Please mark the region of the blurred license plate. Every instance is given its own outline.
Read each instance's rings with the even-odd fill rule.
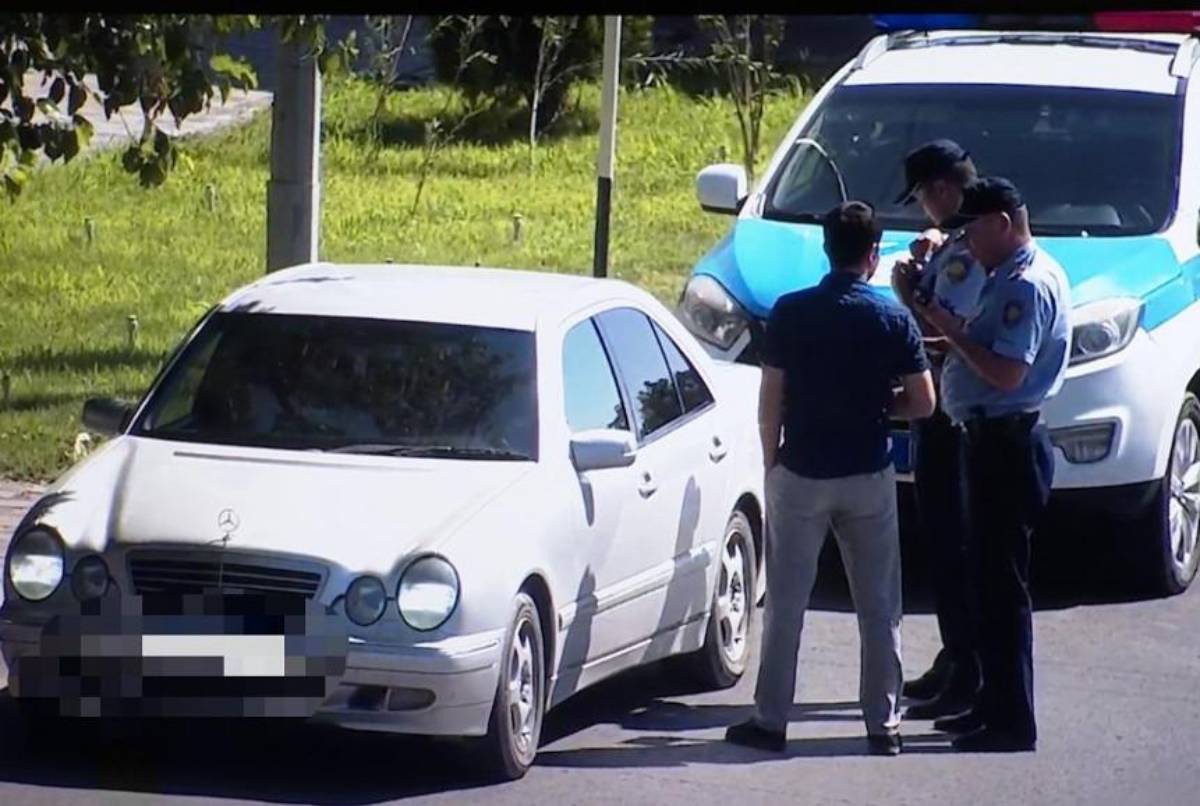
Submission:
[[[906,474],[912,472],[912,465],[911,436],[910,432],[894,430],[891,434],[892,448],[891,453],[893,462],[897,473]]]

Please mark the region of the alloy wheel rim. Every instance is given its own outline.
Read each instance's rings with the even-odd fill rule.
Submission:
[[[523,759],[529,757],[536,748],[539,716],[538,704],[541,700],[542,688],[540,665],[533,626],[528,619],[523,617],[517,626],[510,651],[507,682],[510,726],[514,748]]]
[[[1168,518],[1170,537],[1171,560],[1179,577],[1185,578],[1190,574],[1196,558],[1197,545],[1200,540],[1200,433],[1194,420],[1190,416],[1183,418],[1177,428],[1171,460]]]
[[[742,535],[735,531],[727,538],[722,555],[717,591],[716,614],[721,650],[730,663],[736,664],[744,657],[747,647],[747,638],[749,595],[746,586],[746,557]]]

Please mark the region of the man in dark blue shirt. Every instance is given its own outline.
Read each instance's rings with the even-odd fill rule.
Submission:
[[[831,527],[839,544],[858,616],[862,653],[860,696],[872,753],[898,755],[902,674],[900,649],[901,585],[895,478],[888,450],[889,418],[913,419],[928,416],[934,409],[934,389],[918,326],[907,309],[877,293],[867,283],[878,267],[881,231],[870,205],[848,201],[828,213],[824,222],[825,248],[832,269],[818,286],[783,296],[768,318],[759,417],[766,469],[768,545],[766,554],[767,596],[763,650],[756,690],[754,718],[727,729],[727,741],[782,752],[795,688],[797,657],[804,614],[815,580],[820,551]]]

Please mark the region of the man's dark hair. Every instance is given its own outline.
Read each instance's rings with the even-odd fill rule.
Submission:
[[[834,269],[841,269],[856,265],[866,258],[881,239],[882,231],[876,219],[874,209],[868,204],[858,201],[847,201],[827,212],[823,222],[825,251]]]

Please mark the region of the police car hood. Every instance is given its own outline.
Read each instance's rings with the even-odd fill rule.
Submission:
[[[122,437],[108,443],[58,481],[44,498],[40,520],[58,530],[70,547],[101,552],[110,542],[127,546],[147,544],[205,545],[229,535],[229,549],[277,552],[320,558],[351,570],[385,572],[405,553],[436,547],[537,467],[535,463],[401,458],[233,447]]]
[[[737,220],[730,232],[698,261],[696,272],[716,278],[754,317],[765,318],[777,299],[786,293],[816,285],[830,269],[824,251],[821,226],[749,218]],[[1142,298],[1179,275],[1181,267],[1168,242],[1160,236],[1135,236],[1127,237],[1039,237],[1038,242],[1062,265],[1072,287],[1074,306],[1101,299],[1122,296]],[[895,261],[908,256],[908,245],[917,234],[911,231],[888,230],[882,235],[880,267],[870,283],[890,298],[890,274]]]

